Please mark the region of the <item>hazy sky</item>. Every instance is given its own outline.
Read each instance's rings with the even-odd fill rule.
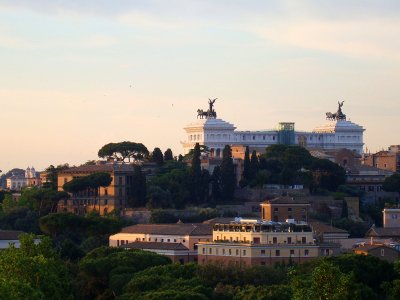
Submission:
[[[310,130],[325,122],[325,112],[337,110],[337,100],[345,100],[343,110],[352,121],[365,127],[364,140],[371,152],[400,142],[399,123],[400,101],[400,1],[347,1],[282,1],[188,0],[176,1],[34,0],[0,1],[0,114],[1,118],[0,167],[3,173],[12,168],[34,166],[39,170],[62,163],[78,164],[97,158],[97,150],[106,143],[126,140],[144,143],[150,150],[158,146],[164,151],[170,146],[176,156],[183,151],[180,142],[184,137],[183,126],[195,120],[197,107],[207,109],[207,99],[218,97],[215,108],[220,118],[235,124],[240,130],[275,128],[279,121],[294,121],[298,130]]]

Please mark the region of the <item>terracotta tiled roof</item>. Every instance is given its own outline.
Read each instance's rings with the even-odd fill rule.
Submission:
[[[371,227],[366,234],[367,237],[400,237],[400,228],[387,228]]]
[[[228,224],[233,221],[234,221],[234,218],[212,218],[214,219],[210,219],[203,222],[203,224],[218,224],[216,223]]]
[[[133,225],[122,229],[121,233],[147,234],[170,235],[189,235],[191,236],[212,235],[212,224],[136,224],[138,225]]]
[[[0,240],[18,240],[18,236],[25,232],[20,231],[16,231],[0,230]]]
[[[276,198],[262,202],[262,204],[310,204],[309,201],[306,200],[301,198],[286,196],[281,196]]]
[[[368,252],[374,249],[382,248],[386,248],[390,249],[394,251],[396,251],[395,249],[382,244],[374,244],[372,245],[366,245],[357,247],[352,250],[355,251],[361,251]]]
[[[135,249],[152,250],[176,250],[185,251],[190,250],[181,243],[172,243],[152,242],[134,242],[119,246],[125,248]]]
[[[338,228],[332,226],[328,224],[323,223],[318,221],[309,221],[309,223],[312,227],[314,232],[318,234],[331,233],[339,233],[348,234],[348,231]]]

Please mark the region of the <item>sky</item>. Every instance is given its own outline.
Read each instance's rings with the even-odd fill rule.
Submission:
[[[294,0],[290,1],[210,0],[129,1],[125,0],[30,0],[0,0],[0,171],[33,166],[40,171],[48,166],[66,163],[77,165],[97,158],[97,152],[105,143],[125,141],[142,142],[151,151],[158,146],[164,152],[169,146],[175,155],[182,153],[183,127],[196,119],[198,108],[208,109],[208,98],[219,98],[214,105],[219,117],[234,124],[240,130],[259,130],[275,128],[278,122],[286,121],[295,122],[296,130],[308,130],[325,123],[325,112],[337,110],[337,101],[345,101],[343,111],[351,121],[364,126],[364,145],[372,152],[400,143],[399,122],[400,100],[400,1],[368,0],[356,1]]]

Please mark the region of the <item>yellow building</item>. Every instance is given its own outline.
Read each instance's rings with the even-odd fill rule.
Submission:
[[[77,193],[71,194],[71,198],[67,200],[61,200],[58,204],[58,211],[70,212],[78,214],[85,214],[92,211],[96,211],[103,215],[111,212],[115,210],[123,210],[126,206],[127,198],[130,194],[130,185],[133,179],[133,170],[134,166],[130,164],[102,164],[98,165],[86,165],[78,167],[74,167],[58,172],[58,190],[63,192],[63,185],[75,178],[86,176],[98,172],[105,172],[110,174],[112,181],[108,187],[100,187],[98,195],[96,197],[94,191],[88,190]]]
[[[220,223],[214,224],[213,229],[213,242],[200,242],[198,245],[198,260],[200,264],[205,264],[214,262],[225,263],[233,263],[241,266],[262,265],[271,265],[275,263],[292,261],[298,263],[300,263],[319,256],[319,247],[314,241],[312,229],[306,222],[289,223],[279,222],[265,222],[254,220],[247,220],[238,218],[233,222],[224,224]]]

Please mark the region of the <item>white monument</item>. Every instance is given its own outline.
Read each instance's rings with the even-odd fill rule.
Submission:
[[[216,99],[209,99],[209,109],[205,111],[198,109],[197,121],[191,123],[184,127],[186,134],[186,140],[181,142],[185,155],[192,149],[196,143],[206,146],[209,150],[212,157],[221,157],[223,148],[227,145],[235,145],[248,146],[254,149],[259,149],[261,153],[269,146],[276,144],[300,145],[310,149],[315,149],[332,150],[345,148],[356,152],[362,155],[363,149],[363,133],[365,129],[361,126],[347,120],[341,109],[343,105],[343,101],[338,103],[338,111],[335,113],[326,113],[327,123],[314,129],[310,132],[302,131],[295,131],[294,124],[289,122],[279,123],[278,129],[263,131],[235,131],[236,127],[230,123],[218,118],[216,113],[213,107]]]

